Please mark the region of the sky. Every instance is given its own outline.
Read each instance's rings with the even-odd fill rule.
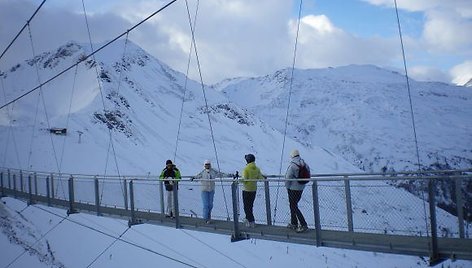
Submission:
[[[297,40],[297,24],[300,1],[264,0],[257,1],[243,0],[187,0],[189,13],[184,0],[179,0],[128,34],[128,38],[174,69],[186,73],[191,41],[188,13],[194,20],[196,13],[195,39],[201,75],[198,70],[193,51],[189,75],[192,79],[201,80],[206,84],[212,84],[227,78],[243,76],[259,76],[292,66],[294,59],[296,68],[321,68],[342,66],[352,64],[372,64],[382,67],[403,71],[403,61],[396,14],[393,0],[306,0],[302,2],[300,28]],[[472,35],[468,33],[472,27],[472,0],[418,0],[414,1],[397,0],[408,73],[414,79],[425,81],[438,81],[463,85],[472,78]],[[89,43],[82,0],[48,0],[24,32],[0,61],[0,70],[7,69],[24,59],[30,58],[44,51],[50,51],[70,40]],[[97,1],[83,0],[89,26],[92,42],[96,44],[113,39],[170,1],[154,0],[107,0]],[[23,26],[42,1],[38,0],[0,0],[0,51],[4,49]]]

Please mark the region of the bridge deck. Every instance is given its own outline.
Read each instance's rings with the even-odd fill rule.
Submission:
[[[321,230],[318,237],[314,229],[310,229],[304,233],[297,233],[283,226],[275,225],[257,224],[255,228],[248,228],[238,222],[239,236],[235,238],[235,226],[233,220],[213,220],[211,224],[205,223],[202,219],[190,216],[181,215],[177,218],[167,218],[161,213],[146,211],[133,211],[134,217],[131,211],[124,208],[108,207],[100,206],[98,209],[100,216],[116,217],[130,220],[130,224],[137,224],[144,223],[226,235],[231,236],[233,241],[254,238],[267,240],[310,245],[378,252],[419,256],[429,256],[431,249],[431,238],[418,236],[398,235],[330,230]],[[472,239],[444,238],[438,237],[438,254],[437,258],[442,259],[446,258],[472,260]],[[31,196],[25,193],[4,188],[4,194],[27,200],[32,199],[36,202],[52,206],[70,209],[70,201],[35,195]],[[74,212],[81,212],[97,214],[97,205],[75,202],[73,203]]]

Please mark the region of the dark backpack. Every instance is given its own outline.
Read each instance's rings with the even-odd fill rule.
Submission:
[[[166,168],[165,167],[163,171],[164,173],[163,175],[164,177],[165,178],[169,177],[174,178],[175,176],[175,170],[173,169],[170,170]],[[171,182],[167,180],[164,180],[164,184],[166,191],[173,191],[173,184],[169,183]]]
[[[299,169],[298,178],[303,180],[298,180],[298,183],[302,184],[306,184],[310,181],[304,179],[310,179],[311,177],[310,171],[305,164],[301,165],[296,164],[294,163]]]

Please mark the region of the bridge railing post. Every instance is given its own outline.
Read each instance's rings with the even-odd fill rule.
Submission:
[[[74,180],[72,174],[69,178],[68,182],[69,194],[69,208],[67,212],[67,215],[73,214],[78,212],[74,207],[75,200],[74,189]]]
[[[33,195],[32,175],[30,173],[28,176],[28,188],[29,200],[28,205],[34,204]]]
[[[165,214],[165,210],[164,197],[164,182],[161,180],[160,179],[158,183],[159,185],[159,197],[160,201],[161,213],[163,215]]]
[[[54,199],[55,197],[55,193],[54,188],[55,190],[54,183],[54,176],[52,172],[50,175],[50,180],[51,194],[51,198]]]
[[[0,174],[0,180],[2,184],[1,187],[2,185],[2,196],[0,196],[1,197],[7,196],[5,194],[5,185],[3,181],[3,170]]]
[[[270,226],[272,225],[271,209],[270,198],[270,192],[269,183],[266,178],[264,181],[265,198],[266,210],[267,225]]]
[[[12,189],[11,184],[11,174],[10,169],[7,170],[8,176],[8,188],[11,190]]]
[[[428,194],[429,200],[430,220],[431,236],[430,261],[430,265],[433,265],[439,262],[440,262],[439,254],[438,253],[437,230],[436,212],[435,191],[435,179],[428,179]]]
[[[461,238],[465,238],[464,221],[464,208],[463,210],[464,205],[461,188],[462,188],[462,179],[460,178],[456,178],[455,181],[455,190],[456,202],[458,219],[459,229],[459,237]]]
[[[95,202],[96,212],[97,216],[101,216],[100,209],[100,203],[99,186],[99,181],[96,175],[94,178],[94,182],[95,198]]]
[[[135,219],[135,215],[134,208],[135,210],[134,203],[134,193],[133,184],[133,180],[130,180],[129,184],[130,200],[130,216],[131,218],[128,223],[129,226],[134,225],[136,220]]]
[[[21,169],[20,172],[20,189],[19,187],[21,193],[25,192],[24,190],[24,186],[23,173]]]
[[[1,195],[0,197],[5,197],[4,183],[3,176],[4,178],[3,173],[4,175],[3,171],[1,172],[0,173],[0,178],[1,186],[0,184],[1,188]]]
[[[38,187],[37,174],[35,171],[33,176],[34,180],[34,191],[35,195],[38,195]]]
[[[173,185],[172,198],[173,196],[174,209],[173,214],[175,218],[176,229],[180,228],[179,212],[178,195],[178,181],[176,180],[174,180]]]
[[[234,242],[242,240],[240,231],[239,226],[239,218],[238,214],[239,210],[238,197],[238,181],[234,180],[231,185],[232,198],[233,216],[233,233],[231,239],[232,242]]]
[[[16,174],[13,174],[13,184],[14,198],[17,198],[17,187],[16,178]]]
[[[321,219],[320,215],[319,202],[318,185],[316,180],[314,180],[312,186],[313,206],[315,225],[315,232],[316,246],[318,247],[322,245],[321,228]]]
[[[51,206],[51,193],[50,182],[50,178],[48,175],[46,178],[46,189],[47,201],[47,205],[50,206]]]
[[[130,209],[128,207],[128,194],[127,179],[125,178],[123,179],[124,201],[124,206],[125,210],[126,210]]]
[[[128,222],[128,226],[130,227],[133,225],[140,224],[141,222],[141,221],[137,219],[135,211],[135,205],[134,192],[133,179],[130,179],[129,184],[129,189],[130,207],[130,219]]]
[[[350,181],[347,176],[344,176],[345,195],[346,201],[346,207],[348,226],[348,230],[349,232],[353,232],[353,218],[352,203],[351,194]]]

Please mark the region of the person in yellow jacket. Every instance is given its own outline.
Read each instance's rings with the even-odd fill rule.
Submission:
[[[243,188],[242,195],[244,207],[245,217],[245,223],[246,227],[255,228],[255,220],[253,212],[253,207],[256,195],[257,187],[257,180],[266,178],[262,174],[260,170],[255,163],[255,156],[252,154],[248,154],[244,156],[247,164],[242,173],[242,180]]]

